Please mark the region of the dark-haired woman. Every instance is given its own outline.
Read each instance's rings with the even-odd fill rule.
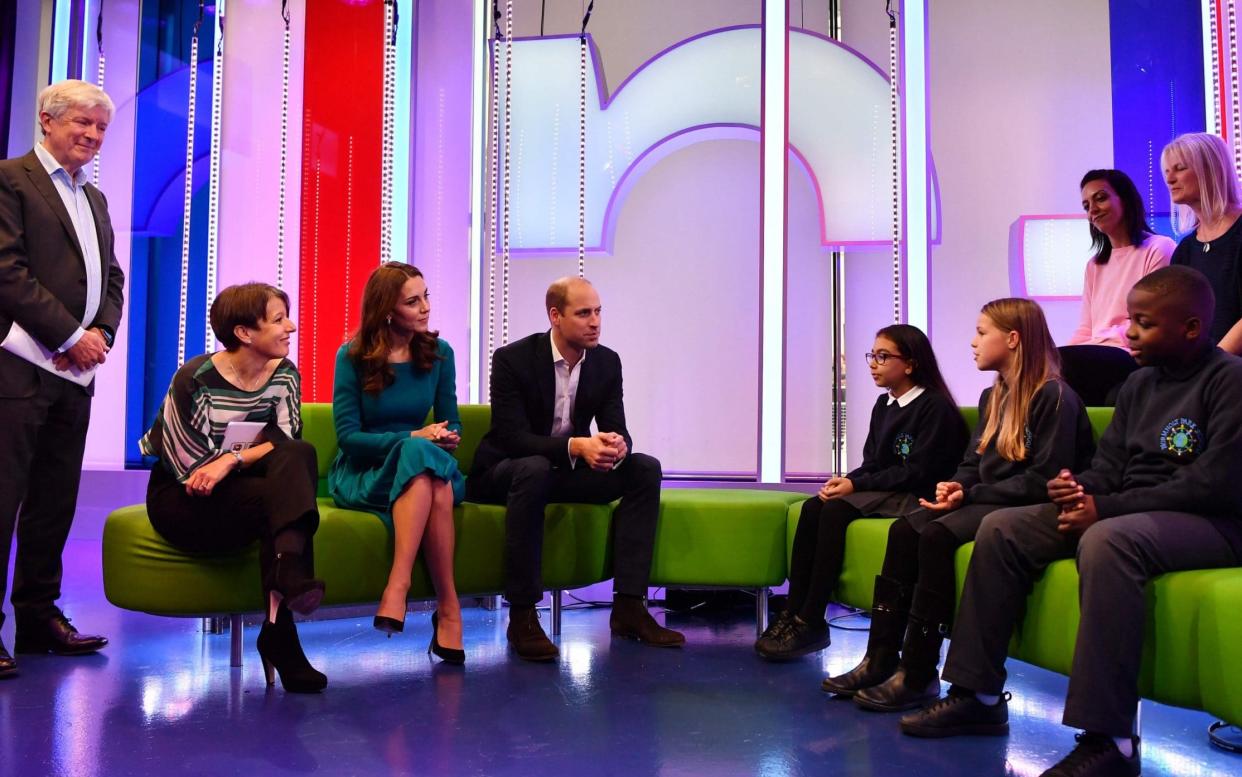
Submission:
[[[311,539],[319,524],[316,496],[318,472],[315,448],[301,439],[300,376],[288,358],[289,339],[296,326],[288,317],[289,297],[282,291],[266,284],[251,283],[223,289],[211,306],[210,325],[225,350],[189,359],[175,374],[153,425],[140,442],[143,453],[160,458],[151,472],[147,495],[148,516],[155,530],[171,544],[186,551],[210,553],[241,549],[259,539],[261,577],[268,610],[257,643],[269,686],[276,671],[288,692],[315,692],[324,689],[328,679],[310,665],[301,648],[291,610],[305,614],[315,610],[322,598],[325,584],[313,578]],[[227,429],[233,421],[264,422],[261,442],[243,450],[222,448]]]
[[[373,511],[390,520],[395,541],[392,568],[374,620],[375,628],[390,635],[403,630],[411,572],[421,544],[426,549],[425,558],[437,596],[430,650],[448,663],[463,663],[461,611],[455,588],[452,565],[454,542],[453,506],[463,500],[464,480],[451,453],[460,440],[453,350],[429,328],[430,300],[425,280],[417,267],[390,261],[375,270],[364,287],[360,326],[353,338],[339,349],[335,371],[333,406],[339,451],[329,474],[330,493],[339,506]],[[422,423],[433,408],[435,423]]]
[[[929,340],[920,329],[907,325],[892,325],[879,330],[867,359],[875,385],[887,391],[876,399],[861,465],[846,476],[830,478],[816,496],[804,502],[793,544],[787,607],[755,644],[756,652],[770,660],[789,660],[827,647],[830,641],[824,614],[842,568],[847,525],[858,517],[903,515],[917,509],[919,497],[931,498],[937,483],[950,477],[968,442],[968,430],[940,372]]]
[[[1146,222],[1143,202],[1134,184],[1126,174],[1117,169],[1088,170],[1080,183],[1082,206],[1088,217],[1094,255],[1085,270],[1080,321],[1067,346],[1060,348],[1063,378],[1088,406],[1111,406],[1120,385],[1138,366],[1130,355],[1125,332],[1129,325],[1126,297],[1133,284],[1151,272],[1169,264],[1176,245],[1171,239],[1154,233]]]

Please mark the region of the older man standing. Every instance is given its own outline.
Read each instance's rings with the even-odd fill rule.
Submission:
[[[93,390],[92,370],[104,362],[122,315],[124,277],[114,254],[114,237],[104,196],[89,183],[85,167],[98,154],[115,106],[102,89],[73,79],[46,87],[38,96],[38,118],[43,141],[22,158],[0,161],[0,494],[0,603],[5,590],[10,547],[16,526],[17,552],[11,600],[16,618],[15,652],[73,655],[95,652],[107,644],[106,637],[79,634],[55,603],[61,594],[62,553],[74,515]],[[0,642],[0,677],[16,673],[17,664]]]

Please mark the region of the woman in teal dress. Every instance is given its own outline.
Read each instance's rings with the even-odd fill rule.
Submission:
[[[421,544],[426,548],[425,558],[437,596],[430,650],[450,663],[463,663],[461,614],[452,568],[454,541],[453,506],[463,500],[464,480],[451,453],[460,440],[453,351],[428,325],[431,307],[425,281],[419,269],[405,263],[387,262],[373,272],[364,288],[360,326],[353,338],[339,349],[335,370],[333,407],[339,450],[329,475],[330,493],[338,506],[374,511],[390,520],[394,536],[394,559],[374,622],[375,628],[390,635],[403,630],[411,571]],[[425,417],[433,407],[435,422],[424,426]]]

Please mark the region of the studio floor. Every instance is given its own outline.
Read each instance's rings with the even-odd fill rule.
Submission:
[[[573,777],[715,775],[1037,775],[1073,747],[1073,732],[1058,723],[1066,678],[1024,664],[1011,662],[1011,736],[923,742],[900,734],[895,716],[867,713],[819,691],[821,676],[849,669],[864,650],[866,632],[833,629],[833,646],[822,654],[784,665],[765,664],[752,653],[753,622],[746,611],[714,616],[663,615],[669,625],[686,631],[688,643],[682,650],[659,650],[609,638],[607,608],[566,610],[559,664],[520,663],[505,652],[505,611],[466,609],[467,664],[463,669],[430,662],[424,651],[431,633],[428,612],[411,612],[403,635],[385,640],[364,616],[316,621],[299,626],[307,654],[331,680],[323,695],[301,696],[266,688],[254,644],[257,626],[245,628],[245,667],[229,668],[229,635],[203,634],[199,620],[161,618],[117,610],[106,602],[101,591],[99,515],[88,514],[67,547],[64,609],[81,629],[108,635],[112,643],[99,655],[77,658],[19,656],[20,676],[0,682],[0,776],[71,775],[456,775]],[[1144,775],[1234,775],[1242,773],[1242,757],[1209,747],[1207,714],[1143,703]],[[14,629],[9,617],[0,635],[11,649]]]

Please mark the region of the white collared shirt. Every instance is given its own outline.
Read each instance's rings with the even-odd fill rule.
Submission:
[[[924,387],[916,385],[898,398],[894,397],[890,392],[888,397],[887,406],[891,406],[895,402],[902,408],[907,406],[924,393]]]
[[[555,378],[555,393],[552,426],[550,432],[551,436],[573,436],[573,414],[582,366],[586,357],[586,350],[583,351],[582,356],[572,368],[558,350],[553,337],[549,335],[550,339]],[[570,456],[571,465],[575,463],[574,457]]]
[[[99,309],[102,293],[102,273],[99,240],[92,209],[84,187],[88,179],[83,167],[72,177],[44,146],[40,143],[35,145],[34,151],[51,179],[70,217],[82,254],[86,278],[86,304],[81,325],[57,350],[62,352],[72,347],[85,333],[83,327],[93,321]]]

